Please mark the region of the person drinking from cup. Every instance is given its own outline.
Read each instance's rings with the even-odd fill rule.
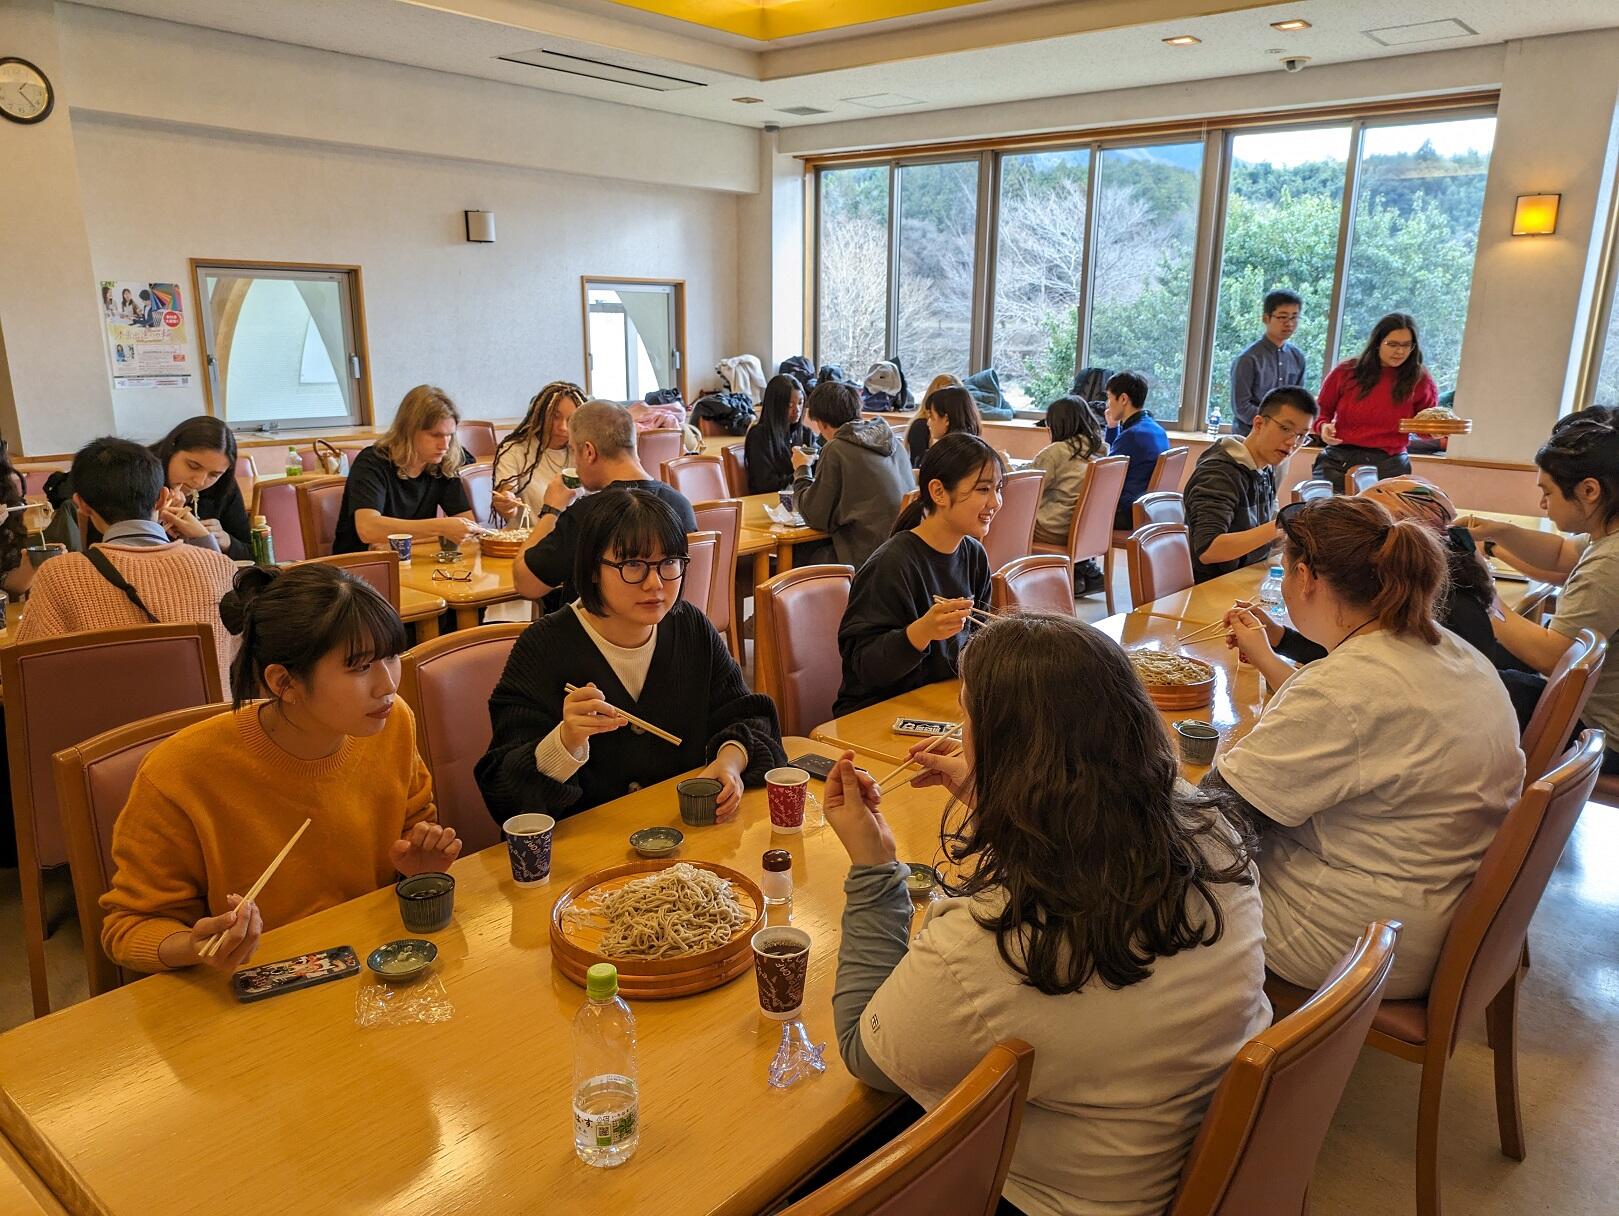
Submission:
[[[179,731],[154,747],[141,765],[112,835],[113,881],[100,903],[107,913],[101,942],[111,960],[136,971],[162,971],[203,964],[228,972],[249,962],[265,927],[278,927],[393,883],[396,876],[445,871],[462,850],[454,829],[436,822],[430,776],[416,748],[413,714],[396,694],[405,633],[396,612],[371,585],[329,565],[243,569],[220,609],[228,628],[242,637],[230,680],[235,707]],[[286,860],[252,904],[241,897],[307,818],[312,820]],[[216,933],[225,935],[216,951],[204,959],[199,951]]]
[[[736,662],[702,610],[678,598],[688,562],[686,529],[671,507],[654,492],[613,487],[594,495],[574,536],[571,580],[579,599],[533,623],[518,639],[489,702],[492,742],[474,770],[478,785],[496,822],[524,812],[543,812],[558,820],[695,768],[719,783],[717,817],[728,820],[739,808],[742,787],[762,785],[766,771],[785,763],[774,704],[768,697],[750,692]],[[678,746],[631,723],[623,710],[680,740]]]

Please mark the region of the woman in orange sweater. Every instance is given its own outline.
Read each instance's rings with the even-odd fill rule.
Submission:
[[[225,625],[243,639],[231,673],[235,708],[187,728],[155,747],[141,766],[113,834],[114,880],[105,896],[102,944],[110,959],[133,970],[161,971],[204,963],[229,972],[251,959],[264,926],[281,926],[388,884],[396,875],[446,870],[462,849],[453,829],[436,823],[429,775],[416,749],[413,716],[396,695],[404,629],[391,606],[370,585],[330,566],[244,569],[220,608]],[[240,897],[306,818],[314,819],[289,858],[253,904]],[[220,931],[225,941],[212,957],[201,959],[198,948]]]

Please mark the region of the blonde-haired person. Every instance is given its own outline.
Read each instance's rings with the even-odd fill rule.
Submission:
[[[963,380],[952,374],[946,373],[935,376],[928,386],[919,403],[914,419],[907,430],[906,441],[913,469],[918,468],[931,442],[928,401],[939,390],[947,388],[964,388]]]
[[[523,421],[499,444],[495,457],[493,475],[497,490],[496,509],[510,521],[526,506],[536,519],[544,506],[546,490],[568,463],[569,442],[568,423],[574,412],[587,401],[583,389],[571,382],[557,381],[546,384],[532,397]]]
[[[420,540],[441,537],[458,542],[478,529],[458,472],[466,460],[454,433],[461,416],[444,390],[422,384],[406,393],[387,432],[355,458],[349,473],[337,523],[333,553],[357,552],[385,543],[391,534],[406,533]]]

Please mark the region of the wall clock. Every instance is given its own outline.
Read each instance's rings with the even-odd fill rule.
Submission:
[[[0,115],[14,122],[29,124],[41,122],[50,114],[54,104],[54,89],[45,74],[29,61],[13,57],[0,57]]]

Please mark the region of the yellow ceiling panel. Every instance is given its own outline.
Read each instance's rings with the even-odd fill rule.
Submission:
[[[767,41],[968,6],[980,0],[615,0],[622,5],[762,41]]]

